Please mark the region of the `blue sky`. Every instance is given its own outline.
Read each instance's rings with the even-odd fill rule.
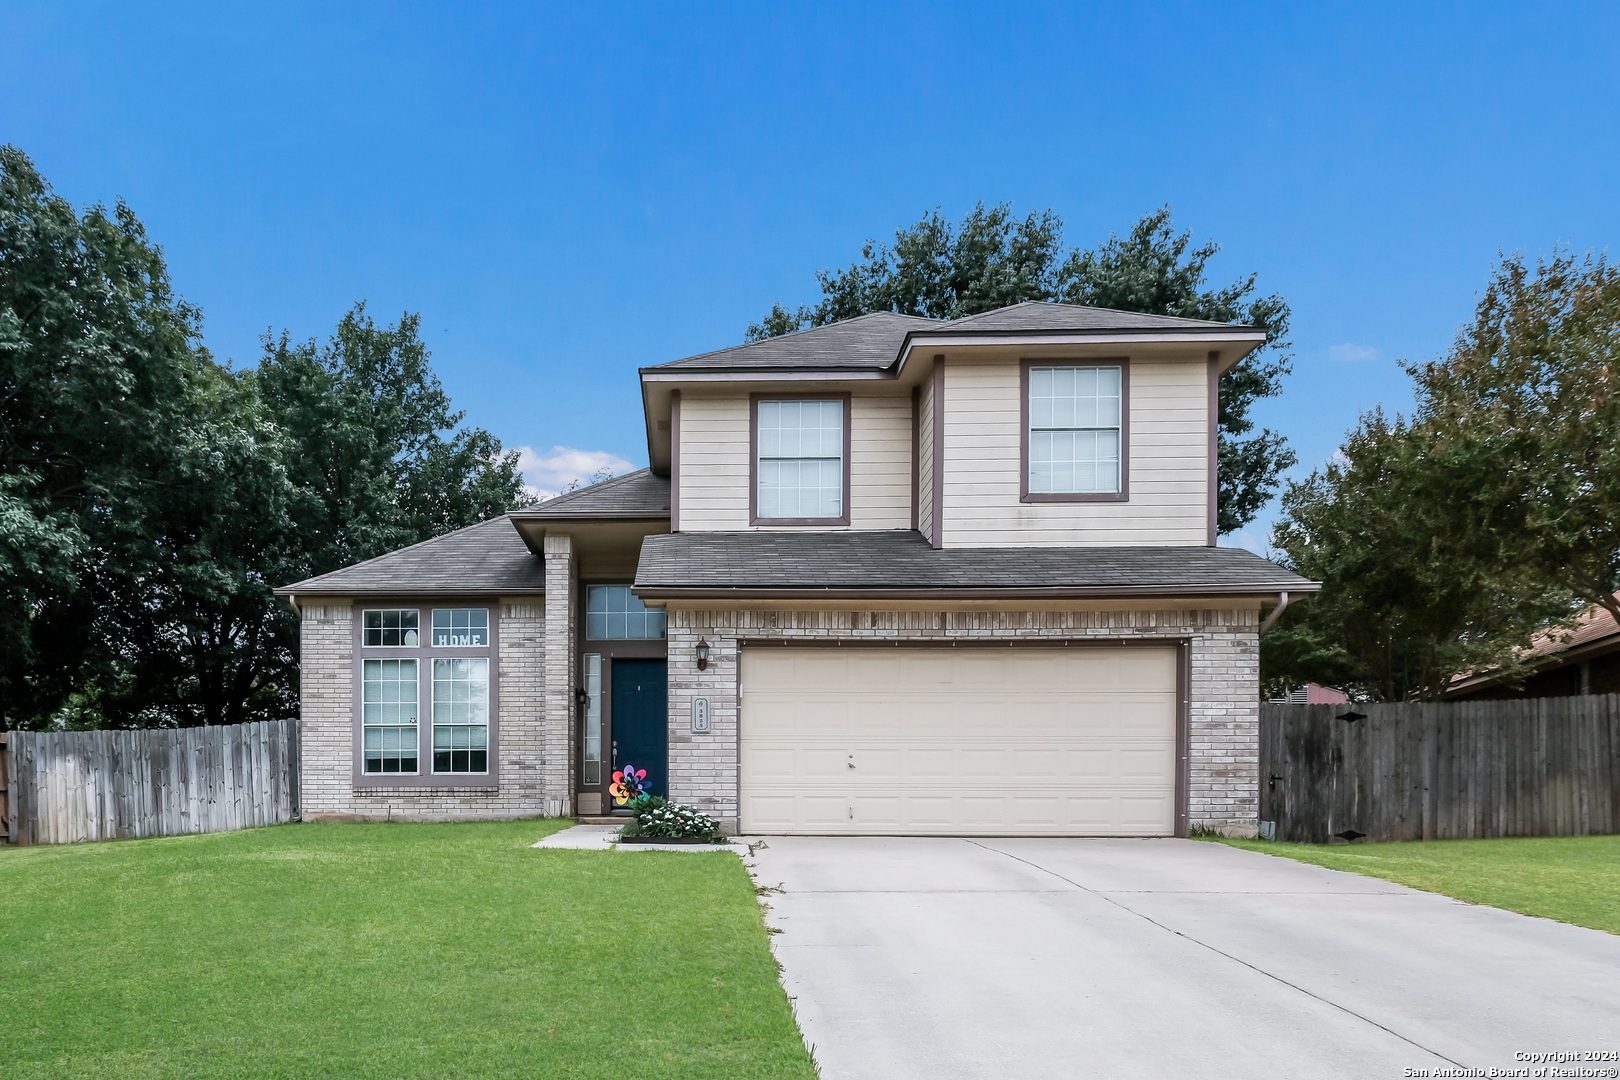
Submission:
[[[1306,468],[1327,458],[1363,409],[1410,402],[1397,360],[1443,352],[1501,250],[1611,247],[1620,223],[1615,181],[1620,163],[1620,4],[626,4],[83,4],[10,1],[0,8],[0,140],[18,144],[72,201],[128,200],[166,250],[177,287],[205,310],[207,342],[217,355],[252,364],[265,328],[320,336],[359,298],[380,318],[419,310],[440,376],[469,419],[521,448],[540,487],[609,459],[645,462],[635,368],[731,344],[773,303],[812,300],[815,270],[849,263],[866,237],[885,237],[937,205],[954,218],[980,200],[1059,211],[1071,242],[1093,245],[1165,202],[1181,225],[1224,246],[1213,268],[1222,280],[1250,272],[1293,303],[1296,373],[1261,418],[1290,437]],[[1235,539],[1262,548],[1264,521]]]

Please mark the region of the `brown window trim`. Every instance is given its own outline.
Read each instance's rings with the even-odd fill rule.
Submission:
[[[1021,360],[1020,385],[1020,502],[1032,503],[1129,502],[1130,468],[1130,360],[1124,356],[1092,359],[1061,359]],[[1029,403],[1030,371],[1033,366],[1052,367],[1068,366],[1085,367],[1115,366],[1121,369],[1120,476],[1120,491],[1113,493],[1032,493],[1029,489],[1030,449]]]
[[[851,522],[851,452],[853,423],[850,392],[816,393],[757,393],[750,393],[749,448],[749,525],[754,526],[848,526]],[[842,493],[843,513],[837,517],[791,518],[763,518],[758,515],[758,407],[761,401],[823,401],[836,400],[843,402]]]
[[[497,789],[499,785],[499,690],[500,602],[493,598],[453,597],[419,600],[392,598],[356,602],[352,642],[352,725],[353,729],[352,780],[354,789],[385,788],[468,788]],[[432,659],[462,656],[489,658],[489,702],[488,771],[481,773],[436,773],[431,770],[432,742]],[[363,674],[365,659],[405,659],[418,659],[418,773],[364,773]],[[417,609],[422,641],[428,642],[434,608],[481,607],[489,611],[489,643],[488,647],[363,646],[364,610],[384,608]]]

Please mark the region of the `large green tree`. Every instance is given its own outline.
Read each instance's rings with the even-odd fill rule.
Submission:
[[[395,325],[379,326],[367,315],[363,302],[346,314],[326,342],[294,342],[287,333],[267,339],[255,380],[267,421],[280,433],[291,453],[285,465],[295,491],[292,513],[302,535],[295,565],[288,570],[298,577],[323,573],[507,511],[528,501],[515,452],[506,452],[487,430],[463,426],[464,414],[454,409],[430,365],[417,314],[405,313]]]
[[[515,461],[487,431],[463,426],[431,369],[415,315],[378,327],[358,305],[323,345],[270,339],[259,371],[234,371],[213,361],[199,342],[200,315],[173,292],[161,254],[127,205],[78,211],[55,194],[20,150],[0,147],[0,726],[150,726],[232,722],[290,714],[296,703],[297,622],[272,588],[476,522],[527,501]]]
[[[0,146],[0,522],[0,724],[50,714],[85,684],[117,678],[121,648],[119,610],[133,603],[142,578],[162,569],[157,520],[183,450],[177,435],[197,426],[193,387],[208,363],[196,347],[198,314],[173,293],[160,252],[126,204],[79,211],[54,193],[20,149]]]
[[[1509,257],[1497,268],[1480,300],[1473,321],[1464,327],[1446,358],[1407,368],[1416,381],[1419,422],[1434,435],[1437,452],[1424,468],[1445,479],[1452,534],[1489,542],[1495,558],[1620,617],[1620,424],[1620,269],[1599,254],[1579,258],[1565,249],[1530,266],[1522,257]]]
[[[1335,459],[1285,491],[1273,541],[1285,566],[1323,584],[1319,595],[1301,598],[1261,643],[1265,681],[1275,690],[1313,681],[1352,690],[1359,697],[1390,701],[1438,697],[1456,674],[1492,668],[1510,676],[1524,674],[1521,647],[1532,632],[1570,614],[1568,596],[1512,562],[1504,562],[1492,540],[1457,534],[1451,490],[1431,465],[1441,450],[1435,431],[1373,410],[1350,433]]]
[[[1255,402],[1281,393],[1281,380],[1290,370],[1287,303],[1281,296],[1260,294],[1255,274],[1217,288],[1207,282],[1207,263],[1220,249],[1212,241],[1194,246],[1190,232],[1176,233],[1168,206],[1145,216],[1124,237],[1114,236],[1096,249],[1064,248],[1061,219],[1050,209],[1015,218],[1008,203],[988,208],[981,203],[955,224],[935,210],[913,225],[897,230],[892,245],[867,240],[857,261],[842,270],[817,272],[821,300],[792,309],[776,304],[762,320],[747,327],[747,340],[759,340],[876,311],[952,320],[1027,300],[1054,301],[1189,318],[1245,323],[1266,329],[1267,343],[1224,375],[1220,388],[1219,529],[1228,533],[1250,522],[1279,488],[1281,474],[1296,462],[1283,437],[1270,430],[1256,430],[1251,414]]]
[[[1492,276],[1474,314],[1444,358],[1405,367],[1416,383],[1413,418],[1393,422],[1374,412],[1350,436],[1337,459],[1285,492],[1274,541],[1294,568],[1325,583],[1321,593],[1290,614],[1262,644],[1266,667],[1272,677],[1352,685],[1384,700],[1437,696],[1455,674],[1489,669],[1511,681],[1526,674],[1524,646],[1533,632],[1565,626],[1575,610],[1595,603],[1619,617],[1620,613],[1620,311],[1620,272],[1599,255],[1580,258],[1564,250],[1531,266],[1520,256],[1506,258]]]

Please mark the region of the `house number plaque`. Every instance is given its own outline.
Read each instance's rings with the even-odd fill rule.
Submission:
[[[711,713],[710,700],[705,697],[696,697],[692,699],[691,728],[692,733],[708,733],[711,729]]]

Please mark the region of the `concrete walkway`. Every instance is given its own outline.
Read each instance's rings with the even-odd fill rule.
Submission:
[[[544,849],[692,852],[728,851],[741,855],[746,854],[746,847],[735,844],[714,845],[710,844],[672,845],[648,844],[625,844],[617,841],[621,825],[600,825],[578,824],[552,834],[529,846]]]
[[[826,1080],[1068,1076],[1116,1078],[1401,1077],[1410,1069],[1517,1067],[1516,1052],[1620,1050],[1620,937],[1452,900],[1371,879],[1214,844],[1175,840],[982,840],[899,838],[769,838],[749,861],[759,884],[783,889],[767,897],[783,979]]]

